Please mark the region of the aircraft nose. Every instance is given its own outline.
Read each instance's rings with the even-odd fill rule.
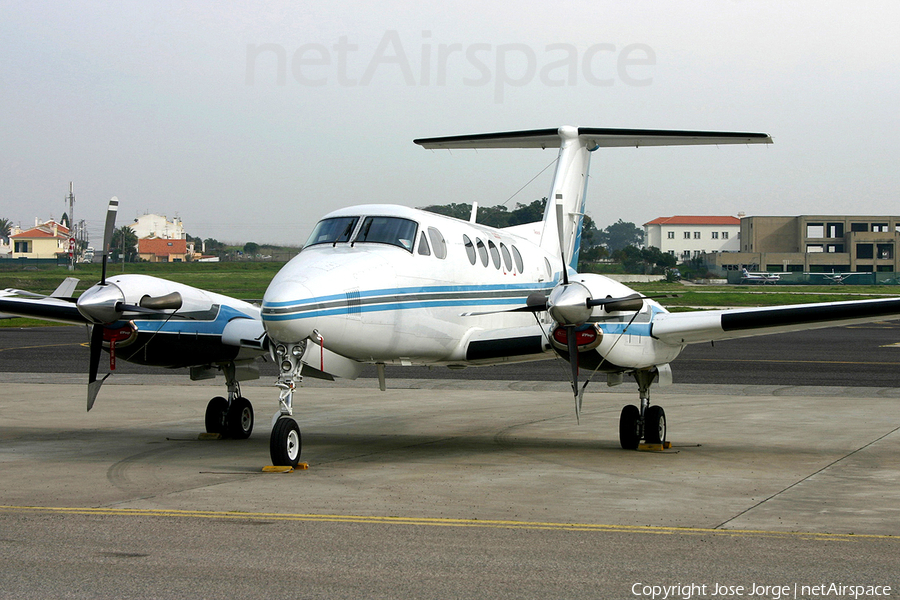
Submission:
[[[76,301],[76,307],[83,316],[94,324],[106,324],[114,322],[121,318],[121,306],[125,300],[124,294],[118,286],[109,283],[105,284],[98,284],[85,291]]]
[[[310,336],[315,328],[316,315],[320,306],[315,300],[314,296],[306,286],[296,282],[273,282],[266,291],[261,310],[262,319],[267,332],[271,338],[285,343],[299,342]]]

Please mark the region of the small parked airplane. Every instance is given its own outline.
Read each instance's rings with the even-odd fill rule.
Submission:
[[[260,306],[144,274],[106,276],[106,263],[118,202],[112,199],[107,217],[101,281],[73,301],[54,298],[0,298],[0,310],[15,314],[92,325],[87,406],[91,410],[103,379],[97,379],[102,348],[108,348],[112,367],[116,359],[166,367],[190,367],[191,379],[205,379],[223,371],[229,396],[212,398],[206,410],[206,430],[238,438],[250,436],[254,421],[253,407],[241,394],[239,382],[259,376],[258,359],[267,353],[278,365],[279,410],[274,417],[269,449],[274,465],[298,465],[301,448],[300,430],[293,416],[293,394],[304,377],[355,378],[364,364],[376,364],[380,389],[385,390],[385,365],[441,365],[456,368],[561,357],[569,363],[577,417],[585,388],[579,388],[579,368],[604,373],[610,386],[632,375],[638,384],[640,405],[626,405],[619,417],[620,446],[634,450],[642,439],[655,444],[666,440],[665,410],[649,401],[651,384],[666,385],[672,381],[670,365],[687,344],[900,317],[900,298],[677,313],[669,313],[656,301],[606,277],[576,272],[591,153],[602,147],[771,143],[769,135],[756,133],[579,128],[567,127],[413,140],[425,148],[559,148],[556,170],[541,222],[500,229],[478,225],[474,213],[468,222],[402,206],[377,204],[347,207],[329,213],[317,225],[300,253],[275,274]]]
[[[742,269],[742,274],[740,283],[763,283],[761,284],[770,283],[777,283],[780,279],[780,275],[766,272],[750,272],[745,268]]]

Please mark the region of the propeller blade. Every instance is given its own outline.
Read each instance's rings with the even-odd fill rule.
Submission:
[[[118,208],[118,201],[117,197],[112,197],[109,203],[104,233],[101,274],[101,285],[105,284],[107,262],[114,230]]]
[[[109,375],[108,373],[103,379],[99,380],[97,378],[103,339],[103,325],[94,325],[93,328],[90,341],[90,355],[87,402],[87,411],[91,410],[98,394],[100,387]]]
[[[479,312],[473,312],[461,313],[461,316],[478,316],[496,314],[518,312],[529,312],[536,313],[548,310],[547,300],[548,296],[542,293],[536,292],[529,295],[526,299],[526,305],[510,309]]]
[[[590,299],[586,302],[588,307],[604,306],[607,312],[620,311],[639,311],[643,306],[643,300],[647,299],[666,298],[674,298],[680,296],[677,294],[662,294],[649,296],[636,293],[625,297]]]
[[[576,420],[580,425],[581,399],[578,392],[578,359],[576,326],[568,326],[565,328],[567,336],[567,348],[569,356],[569,360],[571,369],[572,385],[575,401]]]

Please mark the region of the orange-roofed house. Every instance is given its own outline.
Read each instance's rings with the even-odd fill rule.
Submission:
[[[182,262],[188,259],[187,239],[147,238],[138,240],[138,255],[141,260],[149,262]]]
[[[68,252],[69,228],[52,220],[43,223],[37,222],[33,228],[23,231],[17,227],[10,236],[12,247],[12,258],[48,259],[53,258],[58,258]]]
[[[670,217],[660,217],[644,224],[645,238],[645,245],[656,247],[675,256],[680,261],[698,257],[705,253],[734,252],[740,251],[740,219],[732,216],[689,216],[679,215]]]

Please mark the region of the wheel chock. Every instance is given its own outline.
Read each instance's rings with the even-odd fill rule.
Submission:
[[[640,451],[647,451],[660,452],[671,448],[671,442],[666,441],[666,442],[654,444],[648,443],[643,443],[639,444],[638,449]]]
[[[289,473],[295,470],[307,470],[309,467],[308,463],[299,463],[296,467],[286,466],[267,466],[263,467],[262,472],[267,473]]]
[[[222,435],[219,433],[201,433],[198,437],[199,440],[217,440],[222,439]]]

